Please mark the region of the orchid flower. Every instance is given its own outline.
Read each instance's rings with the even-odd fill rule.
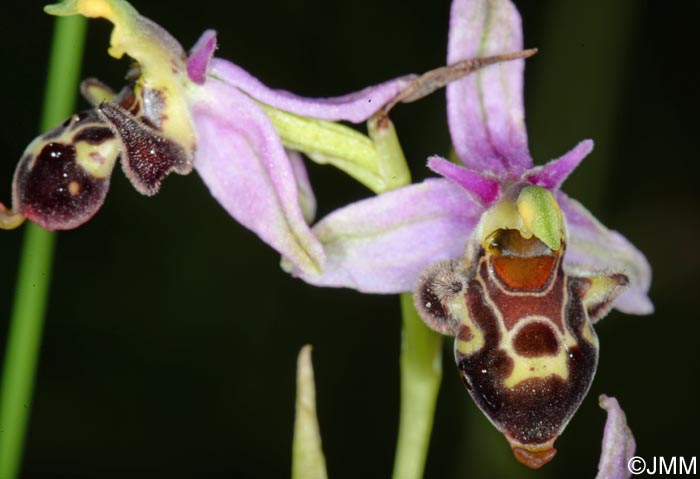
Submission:
[[[114,24],[109,54],[118,59],[127,53],[136,63],[128,78],[128,85],[117,94],[97,80],[86,80],[80,89],[94,108],[78,114],[33,141],[25,151],[17,167],[13,183],[13,209],[0,205],[0,229],[16,227],[26,218],[49,230],[73,229],[90,219],[100,208],[107,193],[112,170],[118,158],[136,190],[145,195],[157,194],[164,177],[171,173],[188,174],[195,168],[213,195],[232,216],[291,261],[298,269],[309,273],[320,272],[325,262],[323,247],[307,226],[315,214],[315,200],[298,149],[318,161],[333,164],[378,190],[384,183],[403,179],[408,173],[404,165],[380,165],[378,150],[368,137],[333,121],[363,122],[395,96],[414,78],[410,75],[337,98],[309,99],[267,87],[244,70],[228,61],[212,57],[216,48],[216,32],[206,30],[188,56],[178,42],[160,26],[142,16],[124,0],[67,0],[45,8],[49,14],[106,18]]]
[[[530,467],[539,468],[556,454],[553,444],[583,400],[591,384],[597,366],[599,343],[592,325],[614,308],[630,314],[650,314],[654,309],[647,295],[652,273],[644,255],[620,234],[605,227],[585,208],[560,190],[562,183],[592,149],[594,143],[587,139],[559,158],[535,167],[528,149],[523,103],[523,59],[487,68],[446,86],[449,130],[459,165],[437,156],[430,157],[427,166],[444,178],[433,178],[343,207],[319,221],[311,230],[323,244],[327,259],[323,274],[310,274],[286,264],[291,273],[314,285],[352,288],[366,293],[398,293],[414,291],[416,308],[429,328],[455,337],[455,358],[463,380],[475,402],[509,442],[517,459]],[[452,1],[447,63],[523,49],[521,19],[515,6],[508,0],[456,0]]]

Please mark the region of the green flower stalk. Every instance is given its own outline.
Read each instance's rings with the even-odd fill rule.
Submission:
[[[442,377],[442,336],[430,330],[424,325],[414,307],[412,295],[404,292],[401,296],[402,328],[400,366],[401,381],[399,431],[392,477],[396,479],[423,478],[426,459],[428,454],[436,404]]]
[[[27,228],[21,256],[14,304],[10,321],[7,348],[4,362],[0,397],[0,477],[10,479],[18,476],[20,468],[27,426],[31,407],[36,367],[39,355],[44,318],[50,283],[54,240],[54,234],[35,225],[31,225]],[[74,109],[86,27],[84,18],[69,18],[56,20],[48,73],[44,105],[40,129],[46,130],[70,114]]]

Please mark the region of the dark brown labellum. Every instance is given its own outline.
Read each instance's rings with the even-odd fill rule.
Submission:
[[[587,393],[596,370],[598,358],[598,339],[592,327],[589,313],[608,306],[621,290],[622,280],[614,279],[620,275],[601,275],[588,278],[568,276],[563,269],[564,245],[558,250],[551,250],[536,238],[523,238],[517,230],[499,230],[494,233],[470,261],[450,261],[437,264],[423,274],[415,294],[417,308],[423,319],[432,328],[455,336],[455,359],[462,378],[474,401],[509,442],[517,459],[532,468],[539,468],[555,456],[554,441],[563,430]]]
[[[58,230],[75,228],[92,217],[103,203],[108,190],[110,174],[118,153],[115,137],[92,110],[75,115],[58,127],[35,139],[27,148],[16,169],[13,185],[13,201],[17,211],[45,229]]]

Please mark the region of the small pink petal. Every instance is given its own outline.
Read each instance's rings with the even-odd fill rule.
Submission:
[[[523,175],[523,179],[533,184],[547,189],[554,190],[559,189],[566,179],[581,162],[592,150],[594,145],[592,140],[584,140],[571,150],[559,158],[551,161],[544,165],[532,168]]]
[[[438,156],[431,156],[428,160],[428,167],[432,170],[455,182],[464,188],[473,195],[483,206],[489,206],[494,203],[500,195],[501,188],[499,183],[496,179],[490,178],[460,166],[454,164],[445,159]]]
[[[211,63],[211,74],[225,82],[242,90],[257,100],[279,109],[303,116],[332,121],[345,120],[356,123],[363,122],[392,99],[414,79],[416,75],[409,75],[392,80],[352,93],[336,97],[324,98],[306,98],[295,95],[287,91],[269,88],[239,66],[225,60],[214,58]]]
[[[187,61],[187,70],[189,78],[194,82],[199,84],[203,84],[205,80],[208,67],[213,54],[217,47],[217,39],[215,30],[206,30],[197,41],[191,51]]]

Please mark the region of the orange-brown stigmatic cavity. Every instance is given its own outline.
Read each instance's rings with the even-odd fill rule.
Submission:
[[[465,385],[473,399],[490,420],[506,436],[518,461],[532,468],[538,468],[551,460],[556,453],[553,444],[579,406],[590,386],[597,366],[599,344],[591,324],[606,312],[626,281],[625,275],[576,276],[564,273],[563,262],[566,246],[563,236],[561,247],[554,250],[533,235],[526,239],[518,229],[502,228],[485,237],[474,257],[438,263],[425,272],[416,291],[416,305],[424,321],[435,330],[455,336],[455,359]]]

